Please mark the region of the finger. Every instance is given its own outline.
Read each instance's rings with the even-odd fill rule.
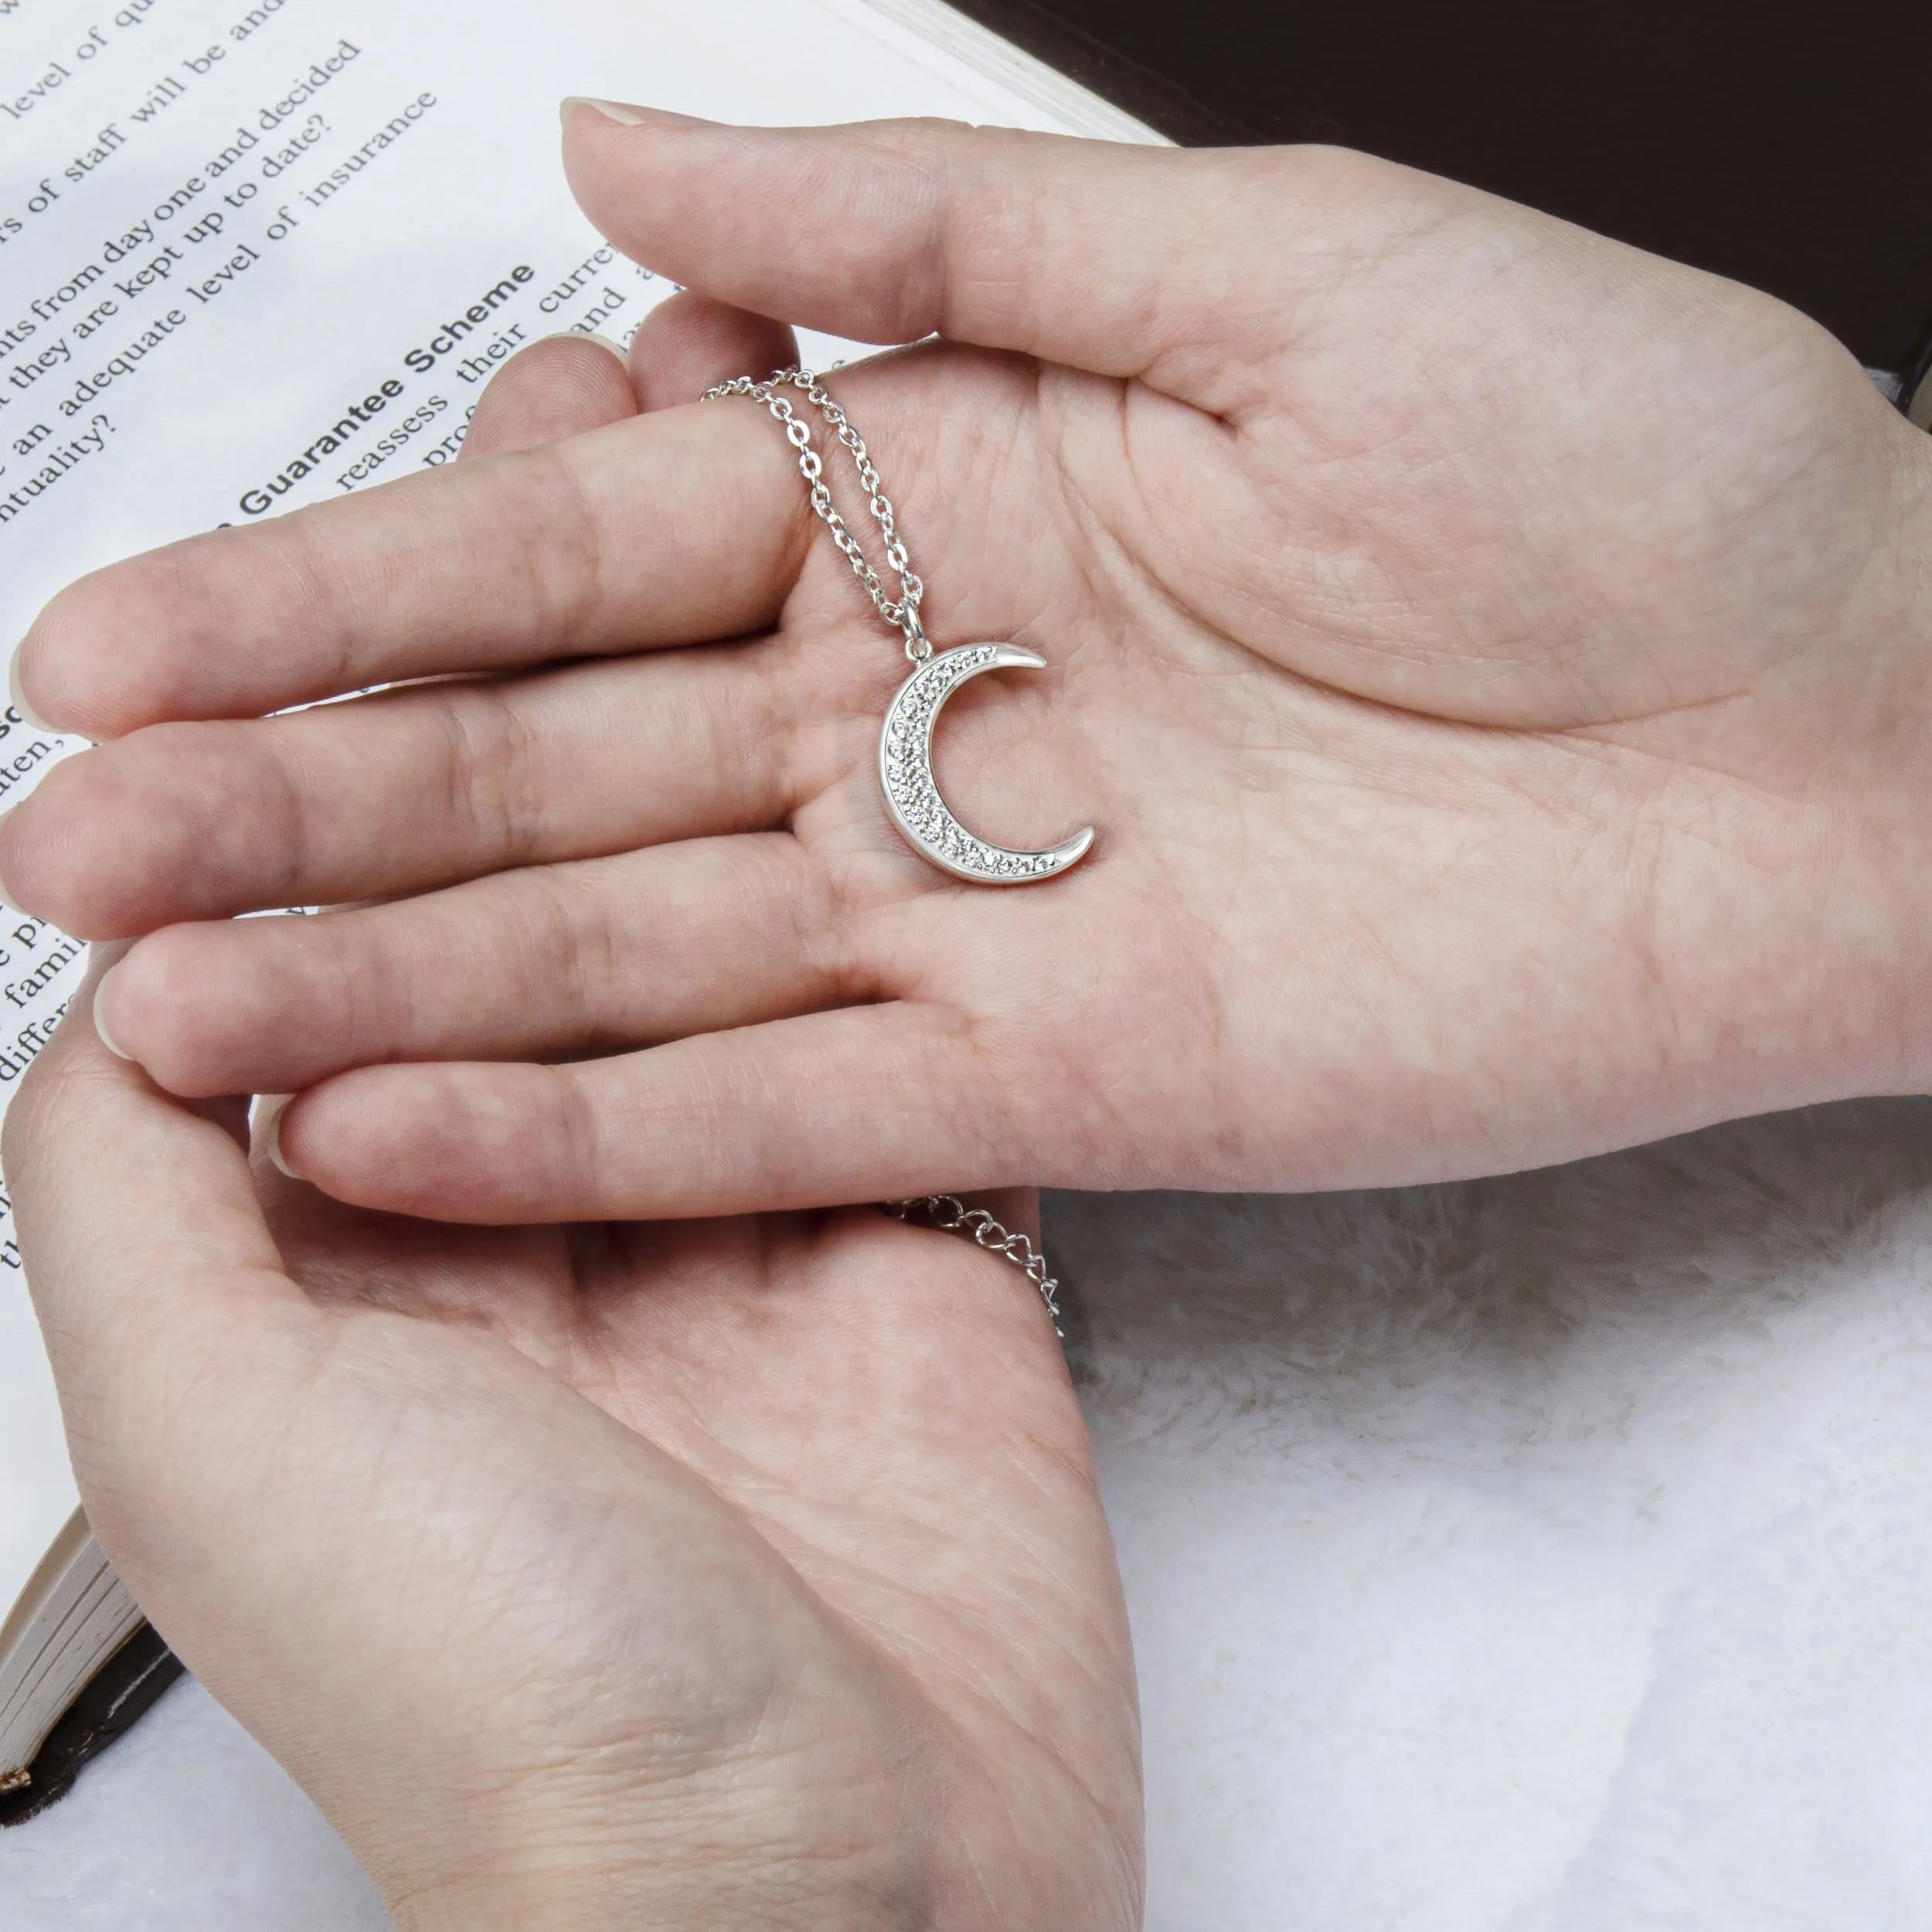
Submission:
[[[788,834],[689,842],[572,866],[522,869],[417,899],[320,916],[172,926],[142,941],[103,981],[96,1008],[102,1033],[170,1091],[187,1097],[298,1091],[345,1069],[392,1061],[524,1059],[607,1050],[849,1003],[872,992],[850,965],[843,912],[825,868]]]
[[[572,332],[546,338],[518,352],[486,385],[461,446],[461,460],[535,448],[649,410],[696,402],[714,384],[744,372],[763,373],[797,362],[797,341],[789,327],[686,290],[672,294],[648,313],[627,352],[600,335]]]
[[[417,1216],[482,1223],[699,1216],[1009,1185],[1032,1179],[1027,1147],[988,1127],[999,1118],[981,1053],[964,1024],[930,1006],[893,1004],[845,1009],[679,1041],[638,1053],[553,1066],[467,1063],[364,1068],[342,1075],[298,1096],[280,1119],[280,1156],[290,1169],[341,1200]]]
[[[932,333],[1148,383],[1213,409],[1249,393],[1238,365],[1280,339],[1284,296],[1272,270],[1327,173],[1379,165],[1321,150],[1183,152],[928,121],[794,129],[726,126],[633,107],[583,103],[566,121],[565,165],[578,202],[609,239],[637,260],[723,301],[864,342],[907,342]]]
[[[12,903],[84,937],[139,934],[179,920],[224,919],[247,910],[343,902],[434,888],[496,870],[781,823],[793,805],[792,731],[777,677],[756,648],[692,651],[579,666],[522,679],[435,682],[247,723],[226,722],[155,726],[66,760],[0,825],[0,892]]]
[[[713,385],[743,374],[763,375],[798,362],[798,341],[789,326],[686,289],[665,299],[647,315],[631,340],[628,357],[638,405],[646,411],[694,401]]]
[[[307,1345],[315,1311],[287,1275],[264,1221],[247,1161],[225,1123],[159,1095],[142,1073],[104,1047],[90,1021],[91,980],[28,1075],[4,1123],[4,1165],[36,1305],[56,1373],[73,1447],[91,1511],[128,1482],[166,1469],[168,1442],[187,1406],[206,1403],[210,1389],[230,1386],[219,1365],[247,1356],[264,1379]]]
[[[795,471],[774,458],[772,425],[759,411],[699,404],[621,422],[550,447],[454,465],[242,528],[206,533],[94,573],[57,596],[30,628],[14,667],[24,697],[47,725],[104,740],[165,719],[243,717],[396,679],[520,667],[551,659],[734,637],[771,620],[806,553],[810,517]]]
[[[622,351],[600,337],[574,333],[548,338],[518,352],[490,379],[479,399],[459,452],[459,461],[536,448],[634,416],[638,409]]]

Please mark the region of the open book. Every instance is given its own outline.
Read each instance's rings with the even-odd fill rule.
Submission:
[[[1155,138],[1139,124],[935,0],[565,0],[539,9],[505,0],[0,0],[0,638],[9,648],[49,594],[90,567],[201,529],[270,514],[453,460],[483,383],[521,345],[567,329],[625,338],[667,287],[606,246],[572,206],[558,165],[556,102],[567,93],[634,100],[712,117],[786,124],[920,114],[1138,141]],[[67,1465],[53,1393],[3,1196],[0,1202],[0,1821],[29,1813],[163,1689],[175,1668],[86,1531]],[[0,922],[0,1107],[59,1021],[80,978],[85,948],[42,923],[9,911]],[[7,713],[0,719],[0,808],[16,803],[73,745]],[[816,338],[804,352],[822,367],[851,346]]]

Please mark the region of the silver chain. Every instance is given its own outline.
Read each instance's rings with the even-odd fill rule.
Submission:
[[[706,392],[705,400],[741,396],[764,403],[795,449],[814,511],[826,526],[883,621],[903,633],[906,657],[917,665],[931,656],[933,647],[923,632],[919,613],[923,583],[911,569],[905,544],[898,533],[894,511],[864,442],[840,406],[812,372],[796,366],[778,370],[762,380],[744,376],[717,384]],[[881,577],[866,558],[861,545],[834,505],[808,424],[777,390],[787,383],[802,391],[852,456],[869,498],[869,507],[886,540],[886,561],[900,580],[900,595],[896,600],[887,597]]]
[[[959,1199],[944,1194],[883,1202],[883,1211],[894,1218],[906,1222],[915,1213],[923,1214],[929,1225],[940,1230],[966,1233],[981,1247],[1009,1259],[1032,1280],[1053,1324],[1056,1334],[1066,1339],[1058,1297],[1060,1283],[1049,1274],[1045,1257],[1024,1233],[1012,1233],[984,1209],[968,1208]]]
[[[762,403],[780,425],[795,451],[814,512],[825,524],[883,620],[903,633],[906,657],[917,665],[933,655],[919,616],[923,583],[912,570],[893,508],[865,443],[839,405],[811,371],[794,366],[775,371],[763,380],[744,376],[719,383],[706,392],[706,400],[739,396]],[[1058,1335],[1064,1340],[1056,1281],[1049,1274],[1045,1257],[1024,1233],[1012,1233],[984,1209],[970,1209],[952,1195],[936,1195],[883,1202],[885,1213],[903,1222],[919,1214],[935,1230],[967,1233],[979,1247],[1011,1260],[1033,1282]],[[886,563],[900,579],[900,594],[896,600],[886,596],[883,580],[834,504],[809,428],[778,389],[788,383],[802,391],[852,456],[874,517],[886,540]]]

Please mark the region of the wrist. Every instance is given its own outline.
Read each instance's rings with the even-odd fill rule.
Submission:
[[[1736,553],[1760,547],[1759,574],[1778,575],[1770,556],[1785,563],[1777,597],[1761,599],[1747,620],[1751,641],[1737,685],[1612,729],[1613,741],[1641,753],[1623,798],[1632,932],[1651,934],[1663,1024],[1654,1049],[1675,1095],[1633,1124],[1641,1138],[1718,1120],[1852,1096],[1932,1087],[1932,440],[1884,406],[1861,375],[1812,434],[1821,464],[1851,478],[1796,555],[1743,526]]]
[[[358,1845],[401,1932],[708,1932],[718,1927],[782,1925],[799,1932],[1138,1932],[1141,1888],[1138,1816],[1111,1817],[1090,1801],[1066,1802],[1059,1767],[1034,1782],[1040,1802],[1019,1813],[974,1745],[917,1698],[899,1696],[887,1681],[871,1699],[849,1682],[830,1686],[837,1721],[808,1740],[788,1734],[682,1777],[631,1767],[620,1775],[590,1765],[519,1780],[510,1799],[484,1799],[474,1778],[464,1781],[464,1801],[406,1809],[377,1845]],[[796,1688],[781,1699],[787,1733],[801,1727]],[[987,1747],[1010,1755],[1019,1745],[1005,1725]]]
[[[963,1816],[957,1801],[909,1816],[903,1792],[891,1795],[900,1814],[896,1828],[880,1832],[878,1809],[862,1828],[827,1837],[827,1812],[843,1808],[849,1787],[803,1814],[787,1799],[748,1818],[736,1795],[715,1806],[694,1792],[650,1794],[641,1808],[624,1798],[558,1808],[556,1828],[494,1846],[488,1857],[389,1863],[380,1884],[397,1932],[631,1932],[645,1925],[667,1932],[709,1932],[720,1926],[784,1925],[796,1932],[1138,1932],[1141,1888],[1137,1851],[1060,1842],[1043,1821]]]
[[[586,1741],[576,1761],[495,1781],[466,1777],[379,1825],[378,1842],[356,1847],[378,1881],[399,1932],[620,1932],[647,1925],[670,1932],[767,1923],[853,1932],[930,1932],[935,1879],[929,1849],[942,1823],[928,1750],[910,1743],[915,1725],[887,1723],[847,1683],[834,1687],[844,1722],[801,1725],[798,1688],[778,1692],[785,1730],[815,1734],[758,1738],[700,1764],[678,1764],[680,1751],[621,1739]]]
[[[1866,914],[1883,1023],[1876,1031],[1869,1056],[1856,1055],[1832,1087],[1845,1094],[1932,1088],[1932,437],[1888,413],[1885,453],[1896,518],[1878,543],[1870,605],[1831,647],[1864,682],[1856,696],[1835,794],[1854,855],[1866,852],[1873,883]]]

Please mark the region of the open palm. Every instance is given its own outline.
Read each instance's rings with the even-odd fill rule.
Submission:
[[[1294,1186],[1393,1182],[1554,1158],[1750,1109],[1923,1078],[1917,950],[1932,867],[1918,813],[1932,457],[1824,334],[1770,300],[1406,170],[1321,151],[1184,156],[934,127],[755,131],[577,111],[566,146],[580,199],[623,247],[718,301],[873,340],[944,338],[841,372],[834,387],[870,442],[925,583],[935,642],[1015,638],[1052,669],[981,682],[949,709],[939,771],[959,816],[1004,844],[1042,846],[1090,821],[1100,841],[1080,869],[1046,886],[998,893],[944,879],[900,844],[876,794],[877,720],[905,667],[817,526],[773,423],[743,401],[648,412],[566,441],[172,548],[84,580],[43,615],[20,661],[35,709],[112,743],[63,767],[0,833],[0,872],[22,903],[82,933],[150,934],[105,985],[100,1014],[117,1043],[178,1093],[298,1092],[280,1127],[287,1163],[343,1200],[466,1221],[724,1213],[1009,1182]],[[260,713],[378,681],[470,675],[269,721]],[[318,920],[226,923],[251,906],[375,900]]]
[[[1084,1432],[1049,1322],[1023,1274],[968,1243],[855,1209],[811,1219],[482,1230],[347,1209],[245,1158],[222,1119],[190,1112],[103,1049],[81,1014],[63,1028],[7,1118],[5,1158],[83,1495],[102,1543],[168,1642],[301,1781],[369,1868],[403,1927],[601,1925],[1129,1928],[1139,1922],[1138,1739],[1124,1618]]]

